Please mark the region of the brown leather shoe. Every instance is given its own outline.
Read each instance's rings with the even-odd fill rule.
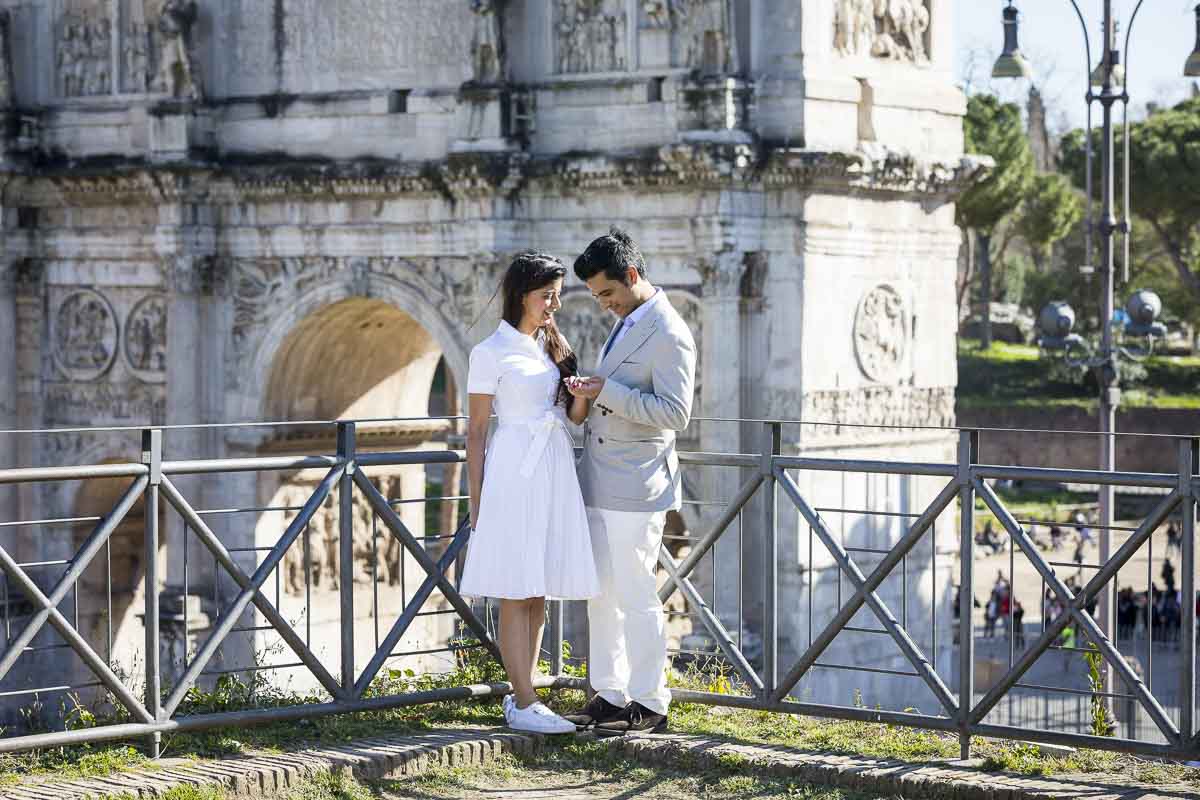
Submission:
[[[654,712],[637,702],[631,702],[612,720],[596,724],[594,730],[597,736],[619,736],[632,732],[661,733],[666,731],[668,726],[668,716]]]
[[[623,713],[624,709],[607,701],[597,693],[579,712],[563,715],[564,719],[576,724],[577,730],[582,731],[596,724],[613,720]]]

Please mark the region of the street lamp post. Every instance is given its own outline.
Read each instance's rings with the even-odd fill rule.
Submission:
[[[1100,321],[1100,340],[1098,348],[1092,348],[1080,335],[1070,333],[1076,315],[1065,302],[1050,303],[1039,316],[1043,348],[1064,351],[1069,361],[1094,368],[1099,388],[1100,470],[1115,471],[1116,411],[1120,401],[1117,363],[1119,358],[1139,358],[1149,354],[1155,338],[1165,333],[1165,328],[1154,320],[1162,308],[1157,296],[1144,289],[1129,299],[1129,312],[1134,321],[1127,332],[1146,339],[1145,349],[1133,349],[1114,344],[1112,320],[1115,283],[1115,237],[1118,232],[1124,236],[1125,254],[1123,265],[1128,280],[1129,204],[1128,130],[1124,138],[1123,183],[1124,200],[1121,221],[1115,216],[1115,135],[1112,107],[1120,100],[1127,114],[1129,96],[1126,90],[1122,51],[1116,47],[1117,23],[1113,13],[1112,0],[1103,0],[1103,48],[1098,66],[1091,71],[1090,41],[1086,23],[1076,0],[1070,0],[1083,28],[1087,66],[1090,71],[1086,97],[1088,116],[1086,177],[1088,210],[1087,219],[1087,263],[1082,271],[1091,272],[1092,232],[1099,231],[1101,284]],[[1030,77],[1031,71],[1027,60],[1020,52],[1017,39],[1018,13],[1012,0],[1003,11],[1005,45],[992,73],[995,78]],[[1091,103],[1099,101],[1102,111],[1101,174],[1101,209],[1098,223],[1092,213]],[[1099,556],[1102,564],[1111,557],[1111,531],[1114,511],[1112,486],[1098,486],[1099,512]],[[1106,637],[1113,639],[1115,590],[1100,593],[1097,623]],[[1195,8],[1197,31],[1196,49],[1185,63],[1184,76],[1200,76],[1200,3]],[[1129,32],[1144,0],[1138,0],[1126,29],[1124,53],[1128,54]],[[1105,691],[1110,685],[1110,671],[1105,667]]]

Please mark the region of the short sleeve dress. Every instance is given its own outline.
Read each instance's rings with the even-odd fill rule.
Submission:
[[[493,395],[493,410],[498,422],[487,444],[478,520],[470,540],[460,590],[467,596],[515,599],[546,597],[558,599],[590,599],[599,591],[585,507],[577,477],[572,439],[566,426],[565,408],[554,403],[560,372],[540,342],[502,321],[497,331],[471,350],[467,393]]]

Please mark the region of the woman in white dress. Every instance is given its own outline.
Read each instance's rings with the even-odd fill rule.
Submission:
[[[580,425],[587,415],[589,401],[569,395],[566,385],[575,380],[578,361],[554,322],[566,269],[557,258],[539,253],[524,253],[515,258],[502,280],[503,316],[497,330],[471,351],[468,376],[469,414],[467,449],[472,533],[460,588],[468,596],[498,598],[500,607],[499,647],[514,693],[504,699],[505,718],[511,728],[547,733],[574,733],[576,725],[557,716],[539,701],[532,685],[543,634],[545,599],[589,599],[599,592],[586,513],[576,473],[573,442],[566,425],[567,418]],[[488,431],[493,412],[498,424],[489,443]]]

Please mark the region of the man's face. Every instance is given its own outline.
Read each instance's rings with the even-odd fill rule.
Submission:
[[[626,270],[626,278],[630,285],[609,278],[602,272],[585,281],[593,297],[603,309],[610,312],[623,319],[637,307],[638,303],[633,288],[640,279],[635,268],[631,267]]]

